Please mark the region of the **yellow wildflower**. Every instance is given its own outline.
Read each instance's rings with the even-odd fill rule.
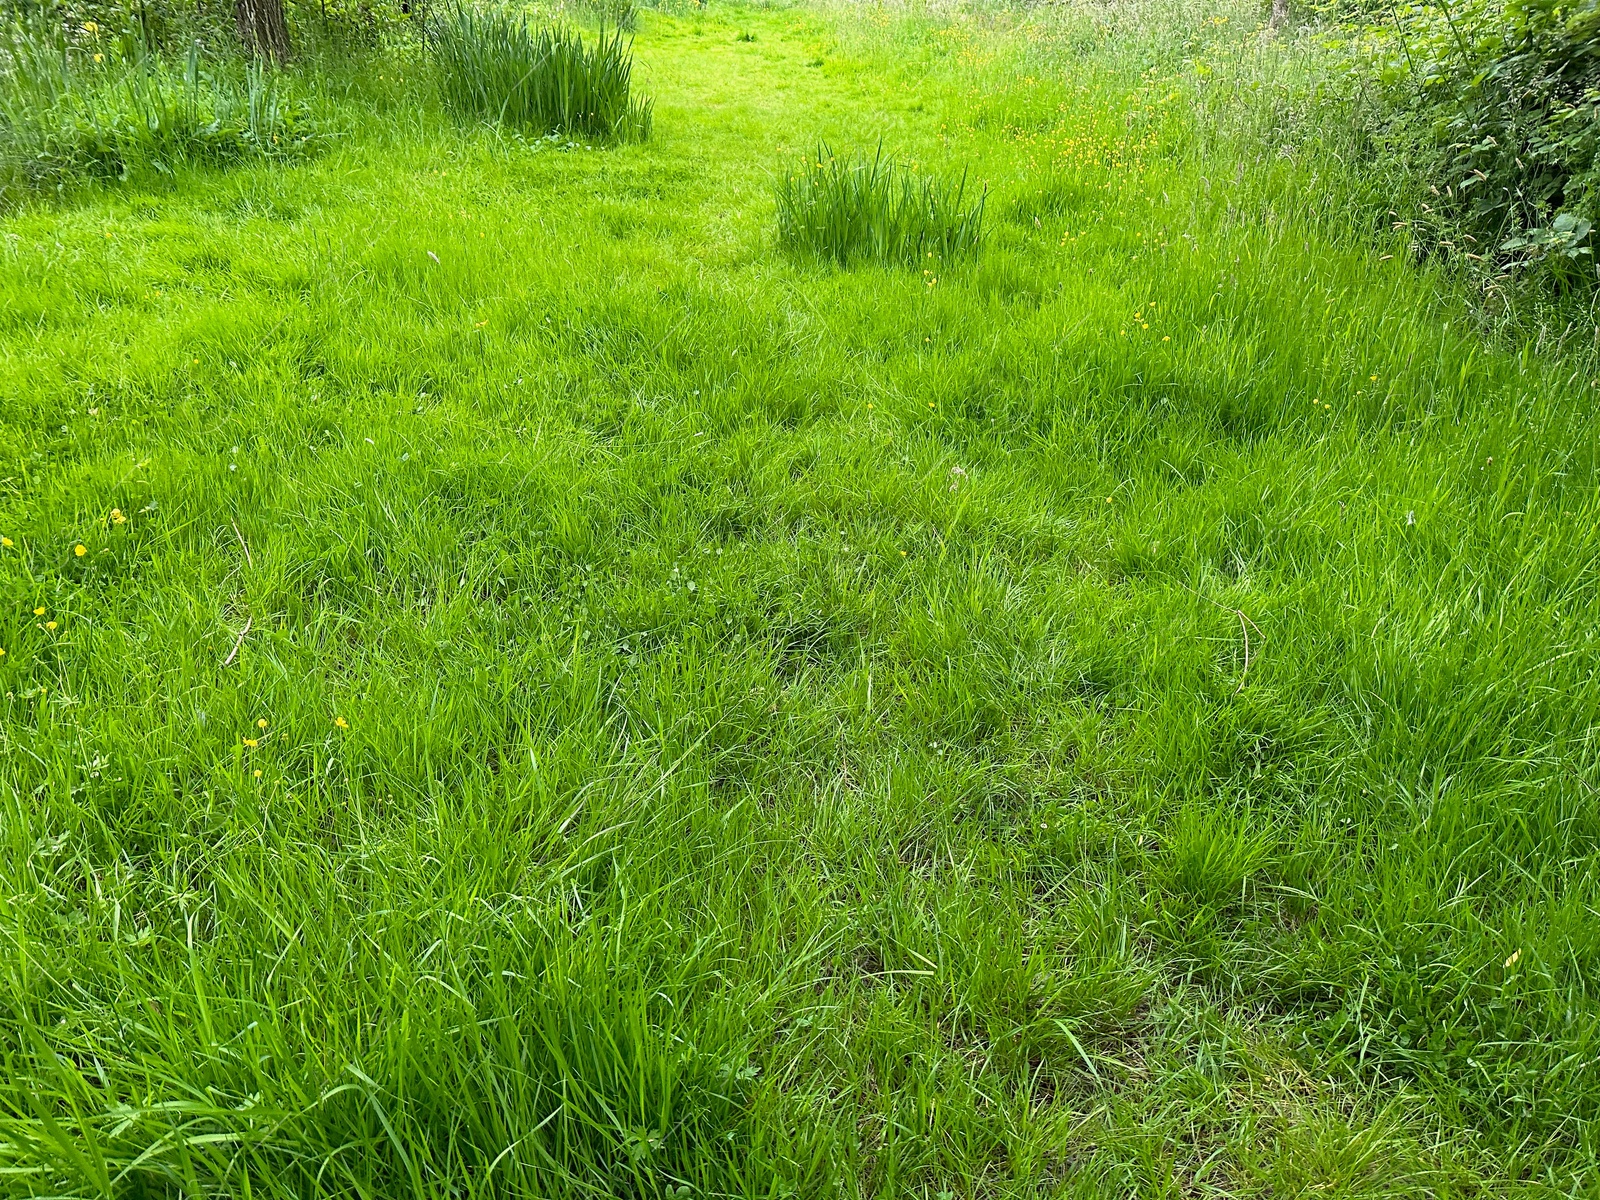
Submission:
[[[245,746],[251,748],[256,748],[259,744],[258,740],[243,736],[242,741]]]
[[[260,779],[262,776],[262,770],[256,769],[253,773],[253,778]]]
[[[345,730],[349,728],[348,722],[341,716],[334,718],[334,723],[336,727],[342,730]]]
[[[51,620],[44,623],[44,628],[49,631],[53,631],[58,627],[58,623],[54,620]]]
[[[13,546],[13,541],[8,537],[0,536],[0,547],[4,547],[8,548]]]
[[[264,718],[260,718],[256,723],[258,728],[264,732],[268,727],[268,721]]]
[[[87,547],[80,543],[75,545],[73,551],[75,556],[82,557],[87,554]]]
[[[110,512],[110,519],[113,524],[118,525],[125,524],[126,518],[120,509],[114,507]]]
[[[33,610],[35,616],[42,616],[46,612],[46,608],[40,605]]]

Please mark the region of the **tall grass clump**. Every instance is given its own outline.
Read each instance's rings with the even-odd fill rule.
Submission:
[[[588,44],[578,32],[562,25],[531,30],[524,18],[496,9],[476,10],[462,6],[451,10],[433,29],[431,39],[442,97],[446,105],[461,115],[534,130],[622,140],[645,140],[650,133],[652,110],[650,100],[631,97],[632,45],[620,29],[603,30]]]
[[[985,193],[967,205],[965,171],[955,184],[917,175],[912,169],[885,156],[881,143],[869,158],[863,151],[839,158],[823,143],[814,155],[779,179],[776,189],[779,242],[794,253],[829,259],[846,266],[859,261],[913,264],[931,255],[941,259],[977,251],[982,241]]]
[[[284,158],[303,150],[316,136],[307,106],[289,96],[278,73],[258,63],[233,65],[205,61],[196,45],[177,63],[151,53],[136,42],[126,51],[108,40],[103,47],[70,43],[59,27],[16,18],[0,31],[0,200],[10,202],[30,193],[64,190],[78,180],[124,178],[143,169],[168,175],[183,164],[230,162],[249,157]]]

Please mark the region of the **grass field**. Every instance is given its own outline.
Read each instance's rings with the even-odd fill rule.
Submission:
[[[10,213],[0,227],[0,1194],[49,1196],[1557,1196],[1600,1189],[1597,417],[1588,364],[1485,340],[1451,278],[1410,258],[1360,167],[1219,132],[1188,71],[1103,28],[929,13],[717,8],[639,16],[633,83],[655,103],[649,141],[594,148],[455,122],[428,99],[417,58],[392,57],[338,101],[340,132],[303,161],[184,171]],[[824,141],[987,190],[982,252],[918,267],[825,264],[777,246],[774,183]]]

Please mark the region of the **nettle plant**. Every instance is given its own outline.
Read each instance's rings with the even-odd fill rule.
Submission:
[[[1505,255],[1514,264],[1542,266],[1568,278],[1595,277],[1591,236],[1600,202],[1600,169],[1595,152],[1600,144],[1600,0],[1507,0],[1471,0],[1461,5],[1441,0],[1392,10],[1393,36],[1385,38],[1388,82],[1403,104],[1427,124],[1434,186],[1489,250]]]

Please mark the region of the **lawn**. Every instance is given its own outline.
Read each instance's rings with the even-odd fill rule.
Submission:
[[[1457,278],[1408,252],[1361,167],[1219,124],[1187,60],[1044,15],[712,7],[639,14],[633,84],[655,103],[649,140],[610,145],[535,138],[444,114],[417,53],[386,57],[328,105],[335,132],[296,161],[184,170],[14,209],[0,225],[0,1195],[109,1197],[1472,1196],[1587,1194],[1600,1185],[1599,426],[1590,367],[1484,333]],[[823,144],[899,160],[985,195],[981,251],[907,264],[838,266],[778,245],[774,188]]]

